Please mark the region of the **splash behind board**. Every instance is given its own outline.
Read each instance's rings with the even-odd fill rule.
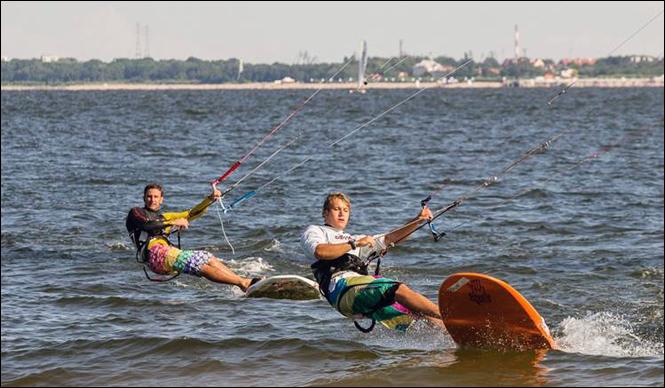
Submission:
[[[442,284],[439,291],[439,307],[445,326],[455,342],[460,346],[486,349],[523,351],[537,349],[553,349],[555,345],[545,321],[523,296],[507,283],[489,276],[475,273],[457,273],[447,278]]]

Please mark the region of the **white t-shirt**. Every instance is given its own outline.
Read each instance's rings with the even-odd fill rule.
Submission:
[[[353,235],[326,225],[322,226],[318,225],[311,225],[301,234],[301,245],[307,257],[314,261],[319,260],[314,253],[318,244],[338,244],[347,242],[352,239],[357,240],[367,236],[363,235]],[[347,253],[355,255],[364,260],[375,252],[382,252],[385,248],[385,235],[382,234],[378,235],[374,235],[375,241],[374,246],[357,247],[356,249],[350,250]],[[330,291],[334,289],[336,281],[340,276],[348,277],[349,276],[356,276],[361,275],[351,271],[345,271],[335,274],[331,280]]]

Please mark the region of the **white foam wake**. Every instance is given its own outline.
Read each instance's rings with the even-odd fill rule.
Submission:
[[[615,357],[663,357],[663,342],[655,342],[649,339],[641,338],[636,334],[636,330],[628,319],[620,315],[606,312],[589,313],[583,318],[568,317],[559,324],[556,331],[563,334],[554,339],[561,350],[568,352]]]
[[[267,261],[260,257],[248,257],[241,260],[225,260],[225,263],[230,266],[233,271],[238,272],[252,276],[264,275],[268,272],[273,272],[275,271],[274,267],[270,265]]]
[[[265,248],[264,247],[264,251],[273,252],[279,252],[279,253],[283,252],[280,241],[276,239],[274,239],[271,241],[271,245]]]

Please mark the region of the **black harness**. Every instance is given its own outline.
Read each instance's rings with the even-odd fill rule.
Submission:
[[[320,292],[330,304],[335,303],[330,298],[330,293],[329,288],[332,276],[338,272],[347,271],[352,271],[362,275],[368,275],[369,264],[375,259],[377,259],[377,264],[374,273],[375,276],[379,274],[381,255],[378,253],[371,254],[366,260],[352,254],[347,253],[334,260],[318,260],[310,266],[318,283]],[[381,300],[366,313],[364,315],[372,321],[369,327],[363,327],[355,320],[353,321],[356,328],[364,333],[369,333],[375,328],[376,320],[370,317],[377,311],[394,303],[396,290],[401,282],[396,282],[390,290]],[[366,284],[350,285],[342,291],[337,300],[336,308],[339,312],[339,303],[345,294],[353,288],[359,286],[365,286]]]
[[[171,280],[180,275],[177,271],[175,275],[168,277],[151,277],[146,268],[148,260],[148,246],[151,241],[157,238],[163,239],[171,246],[176,246],[170,239],[170,233],[166,233],[163,228],[154,228],[146,230],[143,225],[146,221],[155,221],[162,217],[160,213],[147,211],[146,209],[133,208],[128,216],[126,224],[129,236],[136,248],[136,260],[143,265],[143,270],[147,279],[152,281],[163,282]],[[181,249],[181,243],[180,230],[177,229],[177,248]]]
[[[172,280],[179,276],[182,273],[178,272],[169,277],[150,277],[150,276],[146,268],[148,259],[148,246],[151,241],[157,238],[164,238],[170,246],[177,246],[169,240],[169,235],[165,234],[153,235],[149,236],[144,240],[135,240],[135,233],[129,233],[130,237],[137,248],[136,255],[136,259],[143,267],[144,274],[148,280],[158,282],[164,282]],[[177,248],[181,250],[180,231],[178,228],[177,235],[178,241]]]
[[[356,272],[362,275],[368,275],[369,262],[364,261],[355,255],[347,253],[334,260],[318,260],[314,263],[311,266],[314,276],[320,287],[320,291],[327,300],[329,300],[329,287],[332,276],[336,273],[344,271],[351,271]]]

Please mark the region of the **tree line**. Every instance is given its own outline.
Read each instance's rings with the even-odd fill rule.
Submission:
[[[150,58],[134,59],[116,59],[108,63],[99,60],[79,61],[69,58],[49,62],[38,59],[14,59],[2,62],[1,79],[3,84],[50,84],[115,82],[138,83],[194,83],[271,82],[289,77],[299,82],[319,82],[328,78],[351,58],[345,58],[341,63],[273,64],[241,64],[238,59],[216,60],[204,60],[192,57],[185,60],[155,60]],[[539,64],[524,58],[515,61],[509,60],[501,64],[495,59],[490,57],[478,62],[473,61],[453,75],[456,79],[470,78],[490,80],[529,78],[551,74],[557,75],[563,69],[572,69],[579,77],[655,77],[663,75],[663,58],[636,61],[635,57],[615,57],[601,58],[593,64],[562,64],[546,59]],[[396,58],[373,57],[368,59],[367,76],[374,74],[373,80],[396,81],[414,81],[413,67],[426,57],[409,57],[391,69],[391,63],[397,63]],[[336,81],[355,81],[357,76],[357,62],[346,67]],[[450,57],[441,56],[432,59],[447,68],[456,67],[466,62],[467,58],[457,60]],[[419,78],[425,81],[435,79],[438,74],[426,74]]]

